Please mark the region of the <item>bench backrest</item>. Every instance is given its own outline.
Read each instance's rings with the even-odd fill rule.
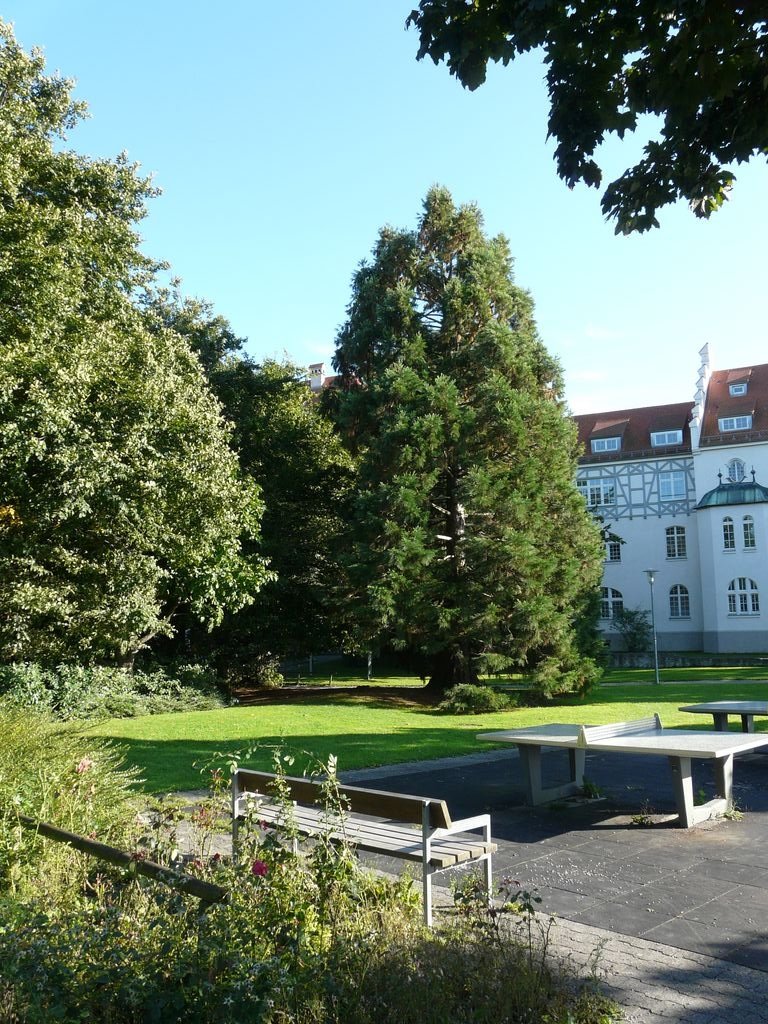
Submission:
[[[661,729],[661,723],[658,713],[646,718],[617,723],[613,723],[601,726],[581,726],[579,733],[578,746],[588,746],[591,742],[618,737],[635,735]]]
[[[344,785],[339,785],[338,791],[350,811],[407,823],[423,825],[424,805],[428,806],[430,828],[451,828],[451,819],[447,806],[443,800]],[[236,796],[244,792],[259,793],[268,802],[274,802],[274,783],[277,778],[275,774],[238,768],[233,777],[233,794]],[[323,803],[322,781],[301,777],[281,776],[282,780],[290,793],[291,799],[300,804],[313,806]]]

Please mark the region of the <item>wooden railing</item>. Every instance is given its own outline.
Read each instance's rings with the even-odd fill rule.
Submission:
[[[225,901],[229,895],[227,889],[161,865],[145,858],[140,852],[131,854],[100,842],[72,833],[53,825],[39,821],[26,815],[18,814],[18,820],[24,826],[51,840],[64,843],[86,854],[114,865],[125,868],[170,886],[199,899],[206,905]]]

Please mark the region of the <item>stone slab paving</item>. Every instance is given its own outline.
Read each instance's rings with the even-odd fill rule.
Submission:
[[[604,990],[623,1007],[627,1024],[768,1024],[768,753],[749,754],[735,759],[734,794],[744,813],[740,820],[719,820],[685,831],[674,826],[673,799],[666,758],[587,755],[587,774],[604,795],[596,801],[532,809],[523,806],[523,784],[516,751],[504,750],[457,758],[397,765],[346,773],[340,777],[348,783],[445,799],[455,819],[489,810],[499,851],[493,864],[496,881],[508,876],[540,892],[543,911],[556,917],[551,935],[552,949],[582,972],[595,968]],[[710,766],[703,765],[695,781],[706,797],[714,782]],[[564,768],[555,751],[549,770],[555,774]],[[399,869],[403,866],[391,861],[384,869]]]

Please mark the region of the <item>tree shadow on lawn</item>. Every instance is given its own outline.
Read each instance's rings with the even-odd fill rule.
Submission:
[[[211,769],[222,768],[227,774],[232,759],[246,767],[269,771],[273,770],[275,751],[293,759],[293,763],[282,761],[286,774],[300,775],[318,771],[330,755],[337,757],[339,773],[373,765],[384,765],[490,752],[488,745],[479,743],[472,730],[414,728],[391,733],[358,733],[323,735],[262,736],[257,739],[247,735],[226,740],[209,741],[193,738],[167,740],[141,739],[103,735],[98,738],[114,742],[124,754],[126,763],[138,769],[142,780],[140,789],[148,793],[161,793],[209,788]]]

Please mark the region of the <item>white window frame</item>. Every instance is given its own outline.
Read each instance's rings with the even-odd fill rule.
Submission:
[[[669,500],[671,499],[684,498],[687,494],[687,480],[685,471],[681,470],[668,470],[659,472],[659,494],[661,499]],[[682,485],[680,489],[677,488]]]
[[[744,461],[737,458],[732,458],[727,464],[727,478],[730,483],[737,483],[743,481],[746,477],[746,465]]]
[[[666,559],[683,559],[687,558],[687,551],[686,532],[684,527],[678,526],[674,526],[665,529],[666,555]]]
[[[732,551],[736,549],[735,538],[735,533],[733,519],[730,517],[724,517],[722,522],[723,538],[723,549],[726,551]]]
[[[621,544],[619,541],[609,540],[605,542],[605,561],[609,563],[614,563],[621,562]]]
[[[747,383],[741,382],[743,383],[733,383],[729,385],[729,394],[732,396],[744,396],[747,392]]]
[[[606,478],[584,478],[577,481],[577,488],[585,499],[588,506],[616,505],[616,489],[614,480]]]
[[[601,605],[600,618],[604,621],[612,621],[617,613],[624,610],[623,597],[622,593],[614,588],[601,587]]]
[[[760,611],[759,604],[759,594],[757,584],[752,578],[739,577],[731,581],[728,588],[728,615],[759,615]]]
[[[750,430],[752,427],[752,414],[747,415],[743,415],[718,418],[718,427],[721,432],[731,432],[743,430]]]
[[[743,546],[745,550],[756,550],[756,539],[754,518],[749,515],[745,515],[742,521],[742,528]]]
[[[682,430],[670,430],[668,431],[659,431],[651,433],[651,447],[658,447],[682,444]]]
[[[621,446],[621,437],[609,437],[607,438],[599,438],[591,440],[591,451],[596,454],[598,453],[619,451]]]
[[[669,593],[670,618],[690,618],[690,597],[688,588],[680,584],[671,586]]]

